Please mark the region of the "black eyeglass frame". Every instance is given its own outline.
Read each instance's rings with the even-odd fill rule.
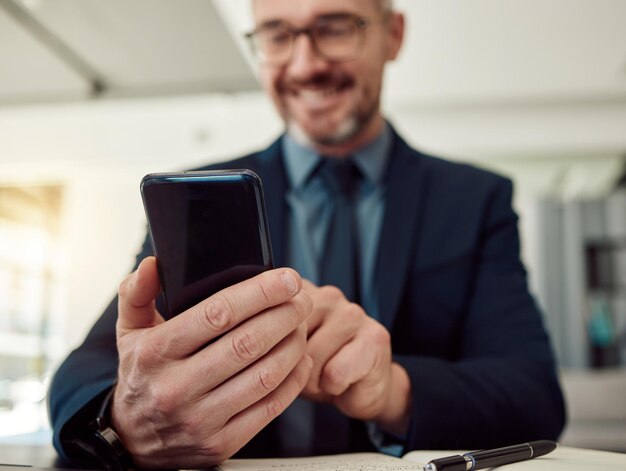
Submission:
[[[279,60],[273,61],[265,58],[260,48],[258,48],[255,42],[255,37],[261,30],[263,26],[245,34],[245,37],[248,41],[252,54],[262,62],[270,65],[279,66],[287,64],[293,56],[294,45],[298,36],[302,34],[307,35],[316,54],[328,61],[335,62],[345,62],[356,58],[361,52],[365,39],[365,31],[371,25],[371,20],[357,15],[347,14],[344,18],[353,20],[358,37],[356,46],[351,54],[344,57],[330,57],[321,50],[318,45],[314,30],[324,25],[324,19],[318,20],[309,26],[301,28],[291,28],[287,22],[279,22],[279,26],[283,27],[285,31],[289,33],[290,37],[289,51],[284,60]]]

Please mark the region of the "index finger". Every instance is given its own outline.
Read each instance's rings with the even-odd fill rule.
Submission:
[[[151,341],[163,357],[173,359],[181,359],[197,351],[209,342],[238,325],[247,319],[267,309],[289,301],[302,289],[302,279],[293,269],[281,268],[268,271],[224,289],[154,329],[150,333]]]

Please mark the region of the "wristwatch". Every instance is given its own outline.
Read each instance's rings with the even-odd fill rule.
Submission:
[[[115,384],[103,399],[96,418],[91,425],[93,433],[93,447],[99,458],[99,464],[108,471],[125,471],[133,468],[132,457],[125,447],[121,439],[111,426],[110,421],[110,409],[113,396],[115,389]]]

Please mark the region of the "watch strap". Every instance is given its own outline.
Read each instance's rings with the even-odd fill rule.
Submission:
[[[102,467],[109,471],[125,471],[133,468],[132,458],[119,436],[111,425],[110,414],[110,410],[116,385],[114,384],[104,398],[98,411],[96,419],[91,424],[94,440],[94,447],[102,459]]]

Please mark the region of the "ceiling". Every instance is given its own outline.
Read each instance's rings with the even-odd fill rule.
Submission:
[[[241,33],[250,27],[248,0],[0,0],[0,105],[113,97],[131,97],[257,90],[253,61],[247,56]],[[391,67],[388,76],[387,95],[400,104],[425,106],[494,105],[517,103],[626,102],[626,1],[622,0],[424,0],[396,0],[396,4],[407,16],[407,42],[399,61]]]
[[[113,96],[145,96],[250,90],[258,87],[254,76],[210,0],[105,0],[70,0],[40,1],[0,0],[0,63],[6,65],[0,76],[0,104]],[[214,65],[219,59],[219,68]]]

